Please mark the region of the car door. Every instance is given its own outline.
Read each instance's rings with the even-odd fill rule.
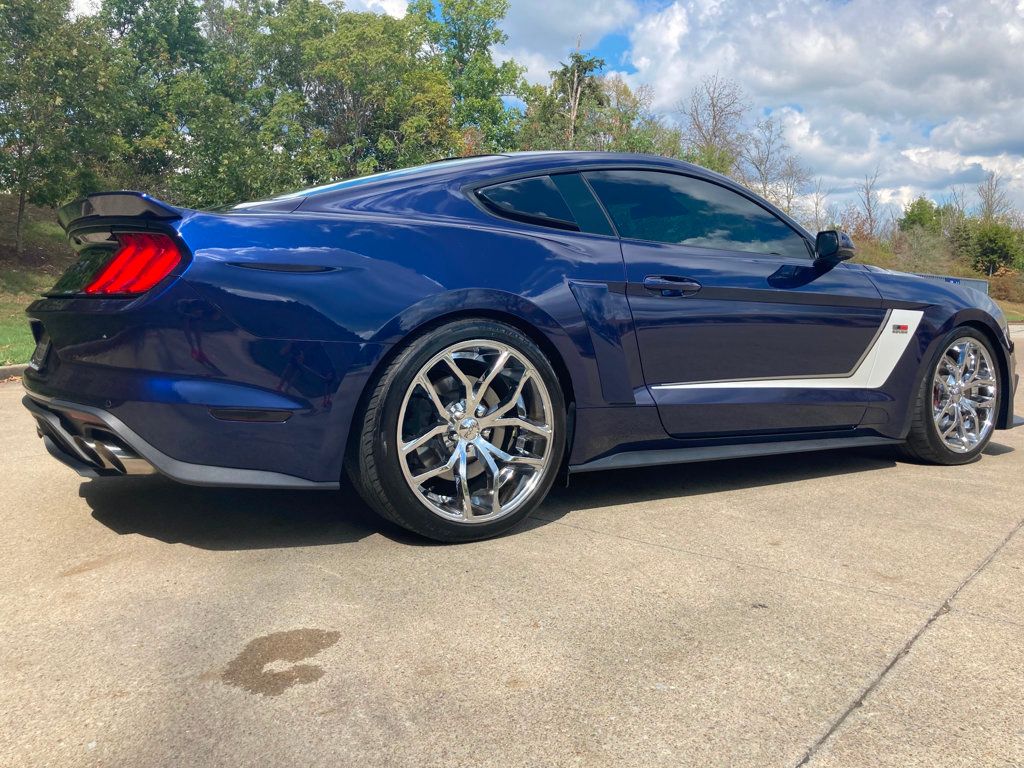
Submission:
[[[886,315],[879,293],[861,269],[840,264],[828,268],[816,265],[808,239],[754,198],[712,181],[678,173],[635,169],[594,170],[583,174],[618,229],[626,271],[628,300],[634,322],[644,375],[666,430],[677,438],[851,428],[861,421],[870,398],[840,381],[855,372],[880,330]]]

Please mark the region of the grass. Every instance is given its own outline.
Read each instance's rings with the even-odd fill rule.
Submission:
[[[34,348],[34,344],[24,310],[44,289],[50,288],[74,257],[58,224],[53,210],[31,206],[27,208],[24,226],[24,252],[19,260],[15,249],[16,201],[11,195],[0,195],[0,366],[27,362]]]
[[[35,346],[24,311],[28,304],[54,283],[53,276],[44,272],[19,270],[5,268],[0,270],[0,366],[27,362]]]
[[[1006,316],[1009,322],[1018,323],[1024,322],[1024,303],[996,300],[1002,310]]]

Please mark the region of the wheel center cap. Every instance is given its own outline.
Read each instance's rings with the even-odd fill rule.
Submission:
[[[480,427],[478,421],[474,418],[465,418],[458,423],[456,430],[460,437],[468,441],[476,440],[480,433]]]

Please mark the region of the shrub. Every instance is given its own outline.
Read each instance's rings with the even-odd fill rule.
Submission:
[[[1017,303],[1024,303],[1024,276],[1019,271],[1003,266],[994,271],[989,280],[989,293],[992,298]]]

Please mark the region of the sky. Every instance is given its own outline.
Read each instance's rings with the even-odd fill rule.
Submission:
[[[989,170],[1003,174],[1017,207],[1024,207],[1024,0],[949,0],[945,2],[894,0],[690,0],[510,0],[510,11],[502,26],[509,39],[496,53],[497,58],[513,57],[527,68],[527,79],[539,83],[575,46],[606,59],[607,71],[621,73],[632,86],[651,85],[655,111],[671,121],[677,119],[676,106],[704,76],[716,73],[739,82],[755,117],[771,116],[783,124],[787,142],[838,200],[854,198],[856,185],[877,169],[882,200],[899,207],[921,193],[939,201],[957,184],[972,191]],[[348,8],[403,15],[406,0],[347,0]]]

